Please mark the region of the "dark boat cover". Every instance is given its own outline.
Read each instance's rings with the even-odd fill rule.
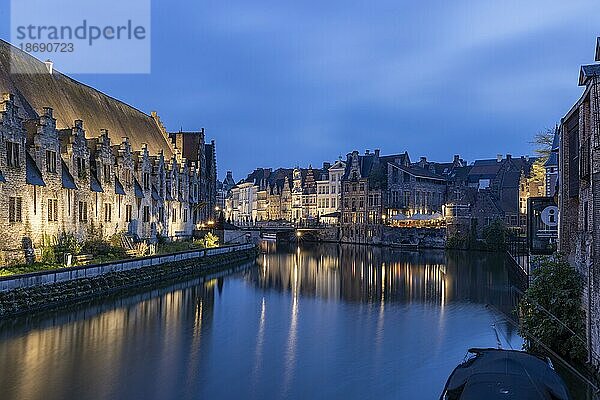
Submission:
[[[469,349],[475,356],[458,366],[449,377],[441,400],[493,400],[497,399],[510,400],[528,399],[533,400],[570,400],[568,390],[560,377],[546,361],[533,355],[520,351],[492,349],[476,349]]]

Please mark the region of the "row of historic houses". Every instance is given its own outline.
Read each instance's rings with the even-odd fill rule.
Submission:
[[[174,238],[191,236],[194,229],[214,218],[216,199],[216,155],[214,142],[205,143],[204,132],[167,132],[156,114],[147,115],[90,87],[81,84],[53,70],[49,71],[44,64],[24,53],[15,53],[33,72],[29,75],[10,74],[8,53],[12,50],[6,42],[0,42],[0,92],[4,91],[0,100],[0,222],[0,230],[4,239],[0,245],[0,258],[21,260],[24,250],[45,246],[62,232],[73,233],[82,241],[93,235],[109,236],[124,233],[140,239],[155,240],[158,235]]]
[[[584,89],[580,98],[561,120],[560,134],[559,171],[559,251],[567,255],[570,263],[583,275],[585,285],[584,296],[584,305],[587,316],[587,335],[590,354],[600,354],[600,62],[600,38],[597,38],[595,64],[580,66],[579,83]],[[600,360],[595,357],[593,361],[597,364]]]
[[[384,225],[408,226],[417,221],[419,225],[439,226],[446,225],[453,231],[464,229],[480,229],[498,219],[502,220],[512,229],[524,231],[526,226],[527,198],[544,195],[555,176],[555,164],[542,166],[539,160],[533,157],[499,156],[495,159],[477,160],[470,165],[457,155],[451,161],[442,163],[428,161],[424,156],[414,163],[407,152],[381,156],[379,149],[372,152],[368,150],[361,154],[357,151],[349,152],[345,161],[327,162],[320,168],[258,168],[228,189],[225,204],[225,218],[235,225],[250,225],[272,221],[300,224],[318,223],[339,226],[341,241],[367,243],[380,241]],[[542,172],[534,174],[536,164]]]

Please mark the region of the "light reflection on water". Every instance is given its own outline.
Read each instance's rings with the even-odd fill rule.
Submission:
[[[469,347],[496,347],[496,337],[491,325],[496,323],[503,346],[520,348],[521,340],[510,326],[502,321],[502,314],[486,304],[508,313],[514,309],[517,298],[511,288],[511,276],[502,256],[483,253],[408,252],[373,247],[328,245],[274,248],[272,244],[245,271],[218,278],[195,279],[175,286],[126,297],[106,299],[72,309],[9,321],[0,326],[0,391],[2,399],[93,399],[122,398],[166,399],[235,398],[437,398],[450,371],[461,361]]]

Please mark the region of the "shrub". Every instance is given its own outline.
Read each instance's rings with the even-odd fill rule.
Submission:
[[[484,227],[482,231],[482,234],[487,250],[496,251],[502,251],[506,250],[507,246],[507,238],[510,234],[504,223],[501,220],[497,219],[490,224]]]
[[[124,248],[117,246],[113,246],[110,242],[100,239],[93,239],[85,242],[81,251],[86,254],[91,254],[96,260],[101,262],[128,258],[126,251]]]
[[[542,353],[543,346],[539,345],[538,340],[560,355],[572,360],[585,361],[587,355],[585,341],[585,316],[582,306],[583,280],[577,271],[561,256],[553,256],[537,259],[538,264],[533,271],[533,281],[520,302],[520,311],[521,319],[520,334],[526,339],[525,350]]]
[[[218,247],[218,244],[219,240],[218,236],[210,232],[208,232],[204,237],[204,247],[207,248],[211,248]]]
[[[82,245],[72,233],[63,232],[58,236],[56,244],[54,246],[54,252],[55,258],[57,263],[62,264],[64,263],[64,258],[65,254],[69,253],[73,255],[73,256],[78,255],[81,251]]]

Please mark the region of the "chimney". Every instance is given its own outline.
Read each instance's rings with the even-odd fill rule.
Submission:
[[[81,120],[75,120],[74,122],[75,128],[82,129],[83,129],[83,121]]]
[[[232,171],[228,170],[226,175],[228,179],[231,178],[232,180]]]
[[[427,160],[425,156],[421,156],[420,159],[420,163],[424,164],[425,162],[426,164]]]
[[[329,169],[331,167],[331,163],[327,162],[323,162],[323,169]]]
[[[50,107],[43,107],[43,116],[51,118],[53,117],[53,109]]]
[[[374,152],[376,158],[377,156],[377,159],[380,155],[380,149],[375,149]]]
[[[497,154],[497,162],[501,162],[503,158],[502,154]]]
[[[458,155],[454,155],[453,162],[453,163],[458,164],[460,160],[460,156]]]
[[[365,150],[365,155],[370,155],[370,150],[368,149]]]
[[[507,160],[511,160],[512,159],[512,155],[510,154],[506,154],[506,158]]]
[[[52,75],[53,73],[53,62],[49,59],[47,59],[44,63],[48,71],[48,73]]]
[[[525,155],[525,161],[528,162],[529,162],[530,158],[529,155]]]

